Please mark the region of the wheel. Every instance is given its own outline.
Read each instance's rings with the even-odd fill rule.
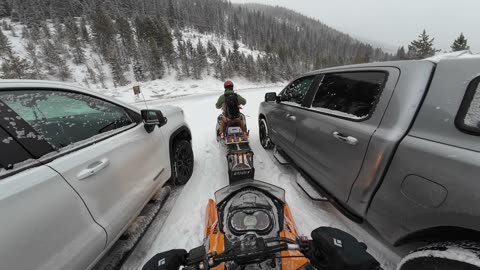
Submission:
[[[448,242],[444,243],[435,244],[418,249],[412,252],[401,261],[397,268],[399,270],[480,270],[480,244],[473,242]]]
[[[190,142],[186,140],[179,140],[174,142],[172,150],[172,180],[175,185],[183,185],[187,183],[191,176],[193,172],[194,164],[194,157],[192,148]]]
[[[272,143],[268,133],[268,127],[265,119],[263,118],[262,117],[259,121],[259,132],[260,140],[261,144],[264,149],[272,149],[274,146],[274,144]]]

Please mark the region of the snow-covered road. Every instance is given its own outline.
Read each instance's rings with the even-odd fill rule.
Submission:
[[[213,106],[221,92],[216,95],[191,96],[165,101],[148,102],[148,107],[153,108],[162,104],[169,104],[182,107],[192,131],[195,160],[195,168],[192,178],[183,189],[165,222],[161,231],[157,236],[144,262],[156,253],[174,248],[183,248],[188,250],[202,244],[204,229],[204,215],[208,200],[213,197],[214,192],[228,184],[227,167],[224,148],[217,143],[214,134],[216,118],[220,112]],[[279,88],[243,90],[238,92],[248,100],[243,112],[247,117],[247,123],[251,136],[250,144],[255,154],[254,161],[256,172],[255,178],[281,187],[286,190],[286,197],[300,233],[309,236],[311,231],[320,226],[332,226],[348,231],[369,245],[369,252],[380,261],[385,269],[394,269],[400,258],[397,253],[403,253],[380,240],[368,229],[352,222],[346,218],[328,202],[314,202],[296,185],[296,178],[301,176],[293,168],[279,165],[273,157],[271,151],[264,150],[259,143],[257,118],[259,103],[263,100],[265,92],[279,91]]]

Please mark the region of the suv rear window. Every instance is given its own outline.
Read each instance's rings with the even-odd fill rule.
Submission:
[[[334,73],[326,74],[321,83],[310,108],[318,111],[348,119],[359,120],[364,120],[370,116],[381,92],[384,88],[388,73],[380,71],[367,71],[365,72],[352,72]]]
[[[477,77],[470,83],[468,87],[465,95],[456,118],[456,124],[459,129],[467,133],[476,135],[480,135],[480,77]]]

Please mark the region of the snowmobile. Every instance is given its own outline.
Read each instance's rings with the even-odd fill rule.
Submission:
[[[238,124],[231,120],[229,120],[222,135],[219,129],[220,129],[220,124],[222,120],[224,115],[220,114],[217,118],[216,132],[217,136],[217,141],[221,142],[225,145],[228,145],[238,143],[248,143],[248,138],[242,130]],[[246,118],[244,114],[240,112],[240,116],[244,123],[247,128],[246,122]]]
[[[205,236],[203,245],[193,249],[188,253],[184,250],[173,250],[158,254],[151,258],[142,270],[178,269],[181,265],[190,270],[225,269],[295,269],[366,270],[381,269],[378,263],[371,255],[366,252],[366,245],[357,241],[354,237],[338,229],[326,227],[320,227],[312,232],[312,239],[299,236],[295,226],[291,211],[285,200],[285,191],[281,188],[264,182],[248,179],[236,183],[219,190],[215,193],[215,201],[210,198],[206,211]]]
[[[227,124],[222,137],[220,134],[219,127],[224,115],[222,114],[218,116],[216,129],[217,137],[217,141],[221,142],[227,149],[227,155],[228,171],[230,183],[240,180],[254,177],[255,170],[253,164],[253,156],[254,154],[249,145],[248,137],[244,133],[238,124],[231,120]],[[240,113],[240,116],[246,125],[246,119],[244,114]]]

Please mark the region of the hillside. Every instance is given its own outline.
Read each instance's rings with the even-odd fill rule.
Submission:
[[[208,79],[211,83],[229,78],[236,78],[244,82],[249,81],[252,85],[279,82],[292,79],[299,74],[314,69],[338,65],[385,60],[391,56],[382,51],[327,26],[318,21],[284,8],[253,4],[245,5],[235,5],[223,0],[145,0],[140,2],[132,0],[0,0],[0,15],[3,29],[0,34],[1,78],[23,78],[74,81],[95,89],[122,89],[133,84],[162,80],[197,81]],[[189,83],[192,90],[200,84]],[[161,93],[152,93],[152,96],[165,96]]]

